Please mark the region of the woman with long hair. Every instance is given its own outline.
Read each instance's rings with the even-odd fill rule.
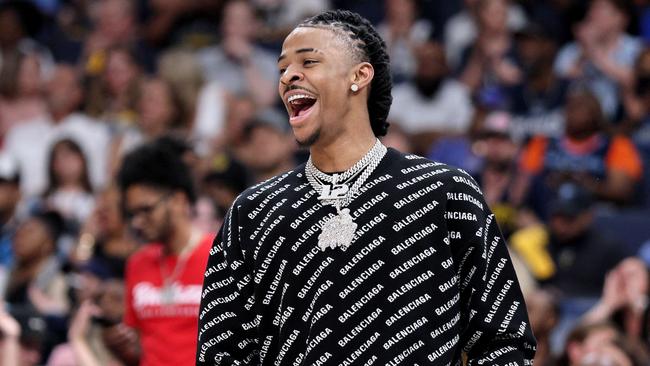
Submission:
[[[72,139],[64,138],[54,144],[49,155],[48,168],[49,183],[43,195],[43,199],[46,206],[59,212],[65,219],[67,223],[72,224],[76,227],[81,223],[85,222],[86,218],[90,215],[94,207],[94,197],[88,174],[88,165],[87,160],[79,144]]]

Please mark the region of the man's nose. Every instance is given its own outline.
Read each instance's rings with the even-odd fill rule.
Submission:
[[[287,69],[283,74],[280,79],[280,82],[285,85],[290,85],[294,83],[303,79],[303,74],[295,70]]]

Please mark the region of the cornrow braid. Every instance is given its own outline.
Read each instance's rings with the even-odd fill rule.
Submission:
[[[391,91],[392,87],[392,81],[389,56],[386,50],[386,44],[369,21],[358,14],[347,10],[335,10],[322,13],[307,19],[297,27],[312,27],[330,29],[343,34],[349,39],[357,61],[370,63],[374,69],[374,76],[370,86],[370,91],[367,103],[370,121],[373,132],[377,137],[386,135],[389,125],[387,118],[392,101]]]

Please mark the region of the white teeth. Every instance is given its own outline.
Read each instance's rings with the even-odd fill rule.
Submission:
[[[295,100],[298,99],[316,99],[316,98],[309,95],[303,94],[294,94],[287,98],[287,102],[290,103]]]

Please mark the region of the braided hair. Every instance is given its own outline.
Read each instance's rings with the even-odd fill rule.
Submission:
[[[322,13],[307,19],[297,26],[329,29],[344,37],[352,48],[352,54],[358,62],[368,62],[374,67],[374,76],[370,86],[370,91],[367,103],[371,126],[375,136],[385,136],[389,125],[387,118],[392,101],[391,89],[392,85],[389,56],[387,52],[385,43],[369,21],[358,14],[347,10],[335,10]]]

